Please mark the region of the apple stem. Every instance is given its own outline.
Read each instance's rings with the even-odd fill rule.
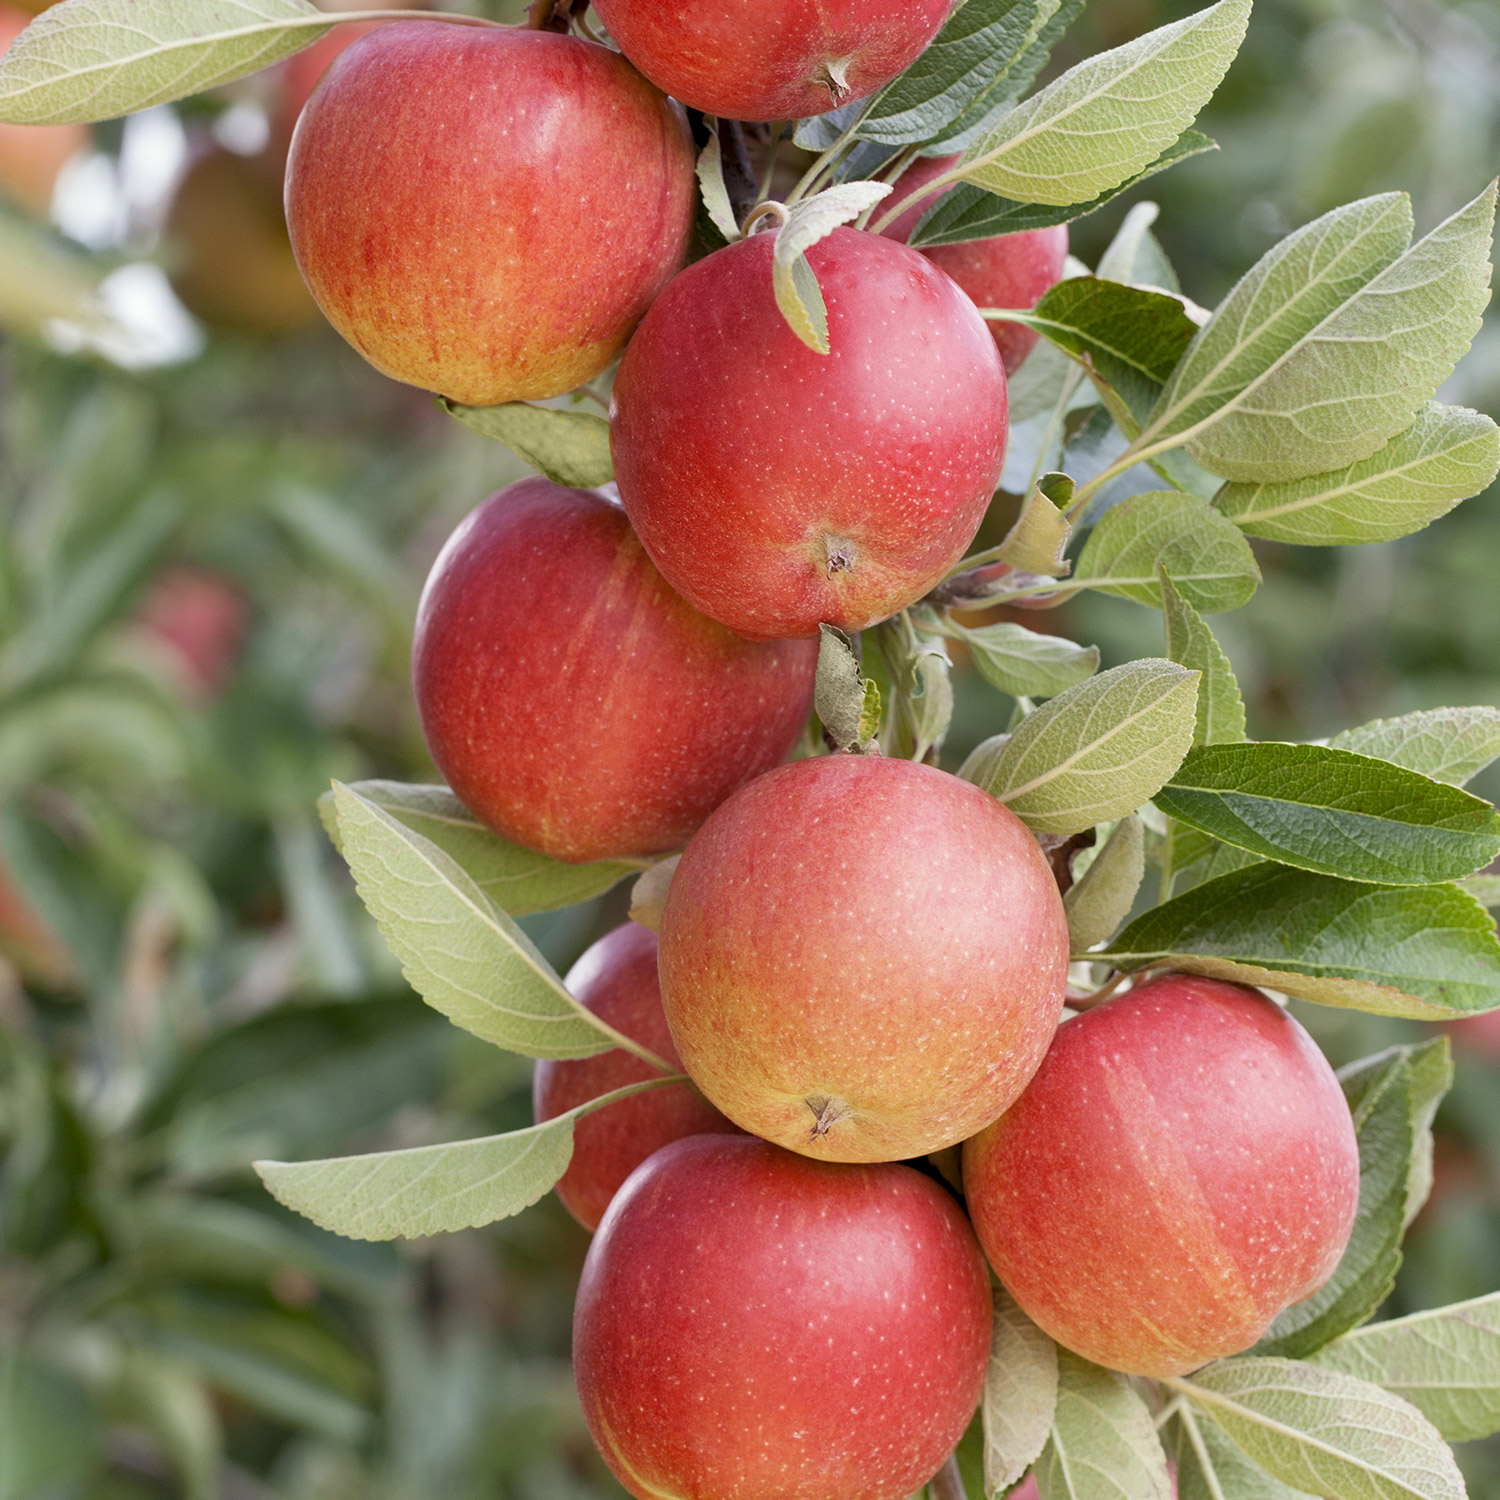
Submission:
[[[1103,1003],[1110,998],[1130,976],[1122,971],[1115,971],[1106,982],[1087,995],[1076,996],[1070,991],[1065,999],[1068,1008],[1075,1011],[1087,1010]]]
[[[776,222],[774,227],[779,228],[787,222],[790,216],[786,206],[774,200],[768,200],[755,206],[742,225],[742,232],[747,239],[753,231],[755,226],[765,219],[774,218]]]
[[[948,1457],[931,1481],[929,1488],[930,1500],[968,1500],[955,1454]]]

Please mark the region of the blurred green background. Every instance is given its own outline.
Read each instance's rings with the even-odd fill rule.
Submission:
[[[408,992],[318,827],[313,802],[332,776],[432,779],[409,700],[406,655],[420,580],[451,526],[481,498],[523,472],[520,463],[372,372],[318,321],[291,269],[276,201],[279,154],[309,64],[70,139],[0,138],[0,484],[0,1500],[491,1500],[617,1494],[583,1432],[566,1363],[572,1292],[587,1241],[552,1199],[494,1229],[411,1246],[357,1246],[282,1213],[257,1187],[249,1161],[413,1144],[529,1123],[529,1066],[454,1030]],[[1161,238],[1189,295],[1208,306],[1285,231],[1337,203],[1392,187],[1410,191],[1424,229],[1468,199],[1500,165],[1500,9],[1413,0],[1259,0],[1246,49],[1201,123],[1224,147],[1150,183]],[[1266,583],[1249,607],[1214,622],[1240,676],[1255,737],[1314,737],[1378,716],[1441,704],[1500,703],[1500,496],[1489,494],[1406,542],[1329,552],[1256,544]],[[1396,1301],[1409,1310],[1500,1288],[1500,1026],[1460,1031],[1458,1086],[1439,1120],[1437,1190],[1411,1236]],[[1108,663],[1162,650],[1159,621],[1130,603],[1087,597],[1027,622],[1100,644]],[[1176,0],[1093,0],[1055,67],[1195,9]],[[624,914],[621,894],[526,925],[560,967]],[[958,662],[953,757],[1004,725],[1010,705]],[[1444,395],[1500,416],[1500,319],[1494,318]],[[1305,1016],[1337,1063],[1420,1028],[1321,1011]],[[1124,214],[1121,206],[1075,227],[1074,250],[1092,263]],[[1500,1454],[1463,1453],[1475,1495],[1500,1500]]]

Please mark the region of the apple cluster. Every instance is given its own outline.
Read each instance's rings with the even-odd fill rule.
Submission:
[[[589,949],[567,980],[579,1003],[685,1078],[581,1117],[560,1195],[594,1237],[577,1300],[574,1367],[590,1429],[615,1475],[639,1498],[902,1500],[939,1470],[975,1414],[991,1349],[991,1267],[1022,1309],[1066,1349],[1131,1375],[1174,1376],[1253,1345],[1283,1309],[1322,1286],[1343,1253],[1358,1205],[1359,1159],[1350,1113],[1332,1070],[1297,1022],[1257,990],[1173,973],[1068,1018],[1069,932],[1054,869],[1028,827],[986,791],[928,764],[859,753],[808,753],[820,624],[857,633],[924,597],[965,553],[997,486],[1007,444],[1007,380],[1036,337],[1014,323],[993,334],[975,306],[1028,308],[1064,274],[1065,227],[917,253],[904,243],[951,158],[919,158],[898,181],[882,233],[837,227],[806,252],[827,312],[826,354],[792,330],[772,286],[776,220],[692,262],[697,119],[796,120],[871,93],[909,65],[946,20],[950,0],[593,2],[620,51],[544,27],[509,31],[405,21],[369,32],[340,55],[304,109],[289,151],[287,217],[301,272],[333,326],[383,372],[471,407],[559,397],[614,366],[610,434],[618,495],[526,479],[479,505],[448,541],[424,589],[414,645],[414,691],[432,757],[463,804],[503,838],[560,861],[649,860],[682,850],[655,930],[629,922]],[[659,1074],[619,1050],[536,1067],[537,1121]]]

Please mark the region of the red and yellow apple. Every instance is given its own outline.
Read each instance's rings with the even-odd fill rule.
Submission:
[[[803,1154],[839,1161],[899,1160],[937,1151],[973,1135],[1011,1106],[1038,1066],[1058,1025],[1066,987],[1068,938],[1062,902],[1046,858],[1032,835],[1008,809],[971,784],[929,766],[898,759],[839,755],[800,760],[758,779],[726,802],[691,840],[672,879],[661,922],[660,963],[664,1009],[681,1058],[709,1101],[745,1129]]]
[[[633,1170],[663,1146],[688,1135],[735,1132],[736,1127],[689,1089],[679,1084],[637,1094],[582,1117],[574,1126],[574,1157],[555,1189],[566,1208],[585,1229],[595,1230],[613,1197]],[[680,1065],[662,1009],[657,971],[657,935],[629,921],[591,945],[569,972],[564,983],[580,1004],[615,1029],[671,1063]],[[620,1048],[584,1059],[538,1061],[533,1078],[533,1111],[538,1124],[614,1090],[659,1076],[653,1067]]]
[[[579,1394],[593,1438],[616,1477],[637,1500],[788,1500],[904,1500],[924,1486],[962,1437],[980,1397],[989,1350],[991,1307],[988,1279],[973,1234],[954,1200],[935,1181],[903,1165],[848,1166],[810,1161],[751,1138],[717,1135],[683,1139],[658,1152],[634,1173],[612,1203],[587,1256],[575,1307],[573,1358]]]
[[[818,647],[809,642],[749,643],[696,611],[671,590],[643,551],[619,506],[595,492],[568,490],[536,477],[513,485],[479,506],[452,535],[432,569],[420,605],[414,641],[413,682],[422,726],[434,759],[455,793],[478,818],[509,839],[567,862],[649,855],[677,849],[729,793],[786,758],[809,714]]]
[[[841,227],[807,252],[827,306],[830,353],[820,354],[797,338],[777,306],[772,283],[773,234],[758,234],[710,255],[677,277],[652,307],[627,351],[613,389],[612,447],[621,497],[641,540],[667,579],[698,608],[751,639],[816,635],[820,621],[854,631],[885,618],[927,593],[961,556],[983,518],[1001,471],[1008,429],[1005,379],[994,343],[970,299],[927,259],[886,238]]]
[[[1022,1309],[1058,1342],[1091,1361],[1135,1375],[1175,1376],[1254,1345],[1284,1308],[1313,1294],[1332,1274],[1348,1241],[1359,1198],[1359,1153],[1351,1117],[1336,1076],[1310,1037],[1288,1013],[1254,989],[1171,973],[1064,1023],[1034,1080],[1014,1108],[964,1147],[963,1174],[969,1210],[990,1262]]]
[[[616,53],[587,41],[548,32],[412,21],[380,26],[339,54],[300,115],[287,168],[286,214],[301,271],[329,322],[377,368],[397,379],[479,406],[559,395],[598,374],[618,355],[631,331],[685,255],[694,213],[694,148],[684,114]]]
[[[951,245],[932,247],[921,252],[954,279],[978,306],[1030,311],[1048,289],[1062,279],[1070,243],[1066,224]],[[1018,323],[991,321],[990,327],[1008,375],[1013,374],[1036,344],[1040,334]],[[948,171],[959,159],[955,156],[917,159],[897,180],[889,201],[896,205]],[[881,231],[904,244],[937,197],[929,196],[914,204]]]
[[[952,0],[789,0],[696,0],[690,5],[664,6],[660,0],[594,0],[594,8],[626,55],[652,81],[685,104],[708,114],[749,121],[787,120],[817,115],[874,92],[910,65],[936,35],[952,6]]]

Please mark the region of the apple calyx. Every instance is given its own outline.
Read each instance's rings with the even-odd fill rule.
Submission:
[[[852,572],[858,557],[858,548],[851,538],[825,535],[821,540],[824,551],[824,566],[826,575],[830,580],[838,574]]]
[[[848,80],[848,71],[853,58],[844,57],[825,61],[816,76],[816,81],[818,85],[827,89],[831,100],[832,107],[836,108],[845,102],[852,92]]]
[[[814,1122],[809,1130],[808,1141],[815,1142],[827,1137],[835,1125],[852,1113],[851,1107],[843,1101],[829,1096],[812,1096],[804,1100],[814,1117]]]

